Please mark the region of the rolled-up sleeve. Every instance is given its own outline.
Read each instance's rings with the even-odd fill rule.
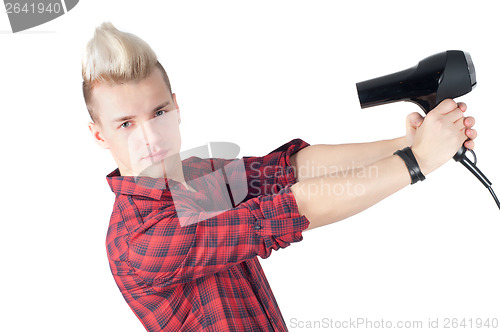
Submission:
[[[294,242],[298,242],[302,240],[302,231],[308,228],[310,221],[304,216],[299,214],[299,210],[289,184],[284,187],[277,195],[273,195],[263,196],[261,201],[265,203],[261,205],[262,219],[257,218],[253,226],[257,230],[257,234],[264,238],[264,244],[258,254],[261,258],[267,258],[271,253],[271,249],[277,250],[288,246]]]
[[[277,148],[266,155],[261,157],[243,157],[245,165],[248,184],[248,198],[276,193],[288,185],[293,185],[296,181],[296,174],[297,170],[290,164],[290,156],[311,144],[297,138],[290,141]]]

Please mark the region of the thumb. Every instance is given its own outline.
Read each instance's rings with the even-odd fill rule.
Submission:
[[[416,128],[420,126],[422,123],[424,119],[418,112],[413,112],[407,116],[407,127],[412,127]]]

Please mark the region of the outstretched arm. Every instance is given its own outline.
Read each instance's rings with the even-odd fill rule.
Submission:
[[[325,144],[311,145],[295,154],[290,157],[290,163],[295,170],[297,181],[304,180],[310,178],[338,172],[344,173],[355,168],[362,167],[392,155],[394,151],[401,149],[407,146],[412,146],[417,128],[423,123],[424,118],[417,112],[413,112],[406,117],[406,135],[398,138],[365,143],[361,143],[330,145]],[[465,143],[465,148],[474,149],[474,144],[473,140],[477,137],[477,131],[471,128],[475,123],[474,117],[465,117],[462,122],[466,128],[465,133],[468,139]],[[456,103],[457,107],[464,113],[467,108],[466,103]]]
[[[398,155],[391,155],[368,165],[345,172],[333,173],[303,180],[291,186],[292,191],[296,200],[300,214],[306,216],[310,222],[308,230],[329,224],[347,218],[364,210],[411,183],[411,179],[407,168],[403,160]]]
[[[411,183],[411,178],[404,162],[396,155],[391,155],[394,151],[408,144],[390,146],[387,142],[382,144],[381,150],[374,153],[366,150],[366,146],[361,145],[352,155],[346,150],[350,158],[355,158],[355,153],[366,152],[372,160],[382,153],[382,159],[347,171],[328,173],[314,177],[307,177],[301,176],[301,168],[308,170],[307,162],[319,157],[326,164],[329,159],[311,147],[307,147],[296,153],[293,162],[299,182],[295,183],[291,188],[297,203],[300,214],[306,216],[310,222],[308,229],[315,228],[347,218],[364,210]],[[469,128],[474,124],[473,118],[464,118],[465,104],[457,105],[452,99],[447,99],[430,112],[416,130],[412,138],[412,150],[423,174],[427,175],[451,159],[466,139],[473,140],[477,135],[476,131]],[[473,144],[470,140],[466,146],[472,148]],[[362,165],[361,159],[357,159],[358,165]]]
[[[363,143],[340,144],[336,145],[323,144],[311,145],[301,150],[290,157],[290,163],[294,169],[296,177],[299,182],[310,178],[327,175],[333,173],[345,173],[352,172],[354,168],[357,168],[365,166],[392,155],[393,152],[407,146],[406,137],[402,136],[394,139]]]

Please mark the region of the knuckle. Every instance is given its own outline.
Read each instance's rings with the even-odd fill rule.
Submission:
[[[442,117],[438,117],[440,118],[435,119],[436,125],[440,126],[441,127],[445,125],[447,121],[446,120],[446,119]]]
[[[436,112],[429,112],[426,116],[427,119],[430,119],[427,121],[435,121],[436,118],[440,118],[437,116],[440,115]]]
[[[453,99],[445,99],[443,102],[443,106],[448,109],[452,109],[457,108],[458,105],[457,104]]]

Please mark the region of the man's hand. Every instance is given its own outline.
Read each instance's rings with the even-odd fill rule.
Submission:
[[[458,104],[451,99],[446,99],[435,108],[429,112],[422,123],[416,130],[414,137],[414,142],[412,146],[412,150],[424,175],[438,168],[452,158],[466,140],[475,138],[478,134],[468,126],[474,124],[474,118],[464,118],[463,113],[466,109],[466,105],[462,103]],[[465,146],[468,148],[473,147],[473,142],[468,142]]]
[[[406,141],[408,146],[412,146],[414,142],[414,139],[417,128],[423,123],[424,118],[417,112],[413,112],[407,116],[406,121]],[[465,117],[463,121],[466,128],[465,134],[469,138],[464,144],[465,147],[472,150],[474,148],[474,144],[473,140],[477,137],[477,131],[471,127],[475,124],[475,119],[472,117]],[[459,102],[458,107],[464,112],[466,111],[467,107],[465,103]]]

